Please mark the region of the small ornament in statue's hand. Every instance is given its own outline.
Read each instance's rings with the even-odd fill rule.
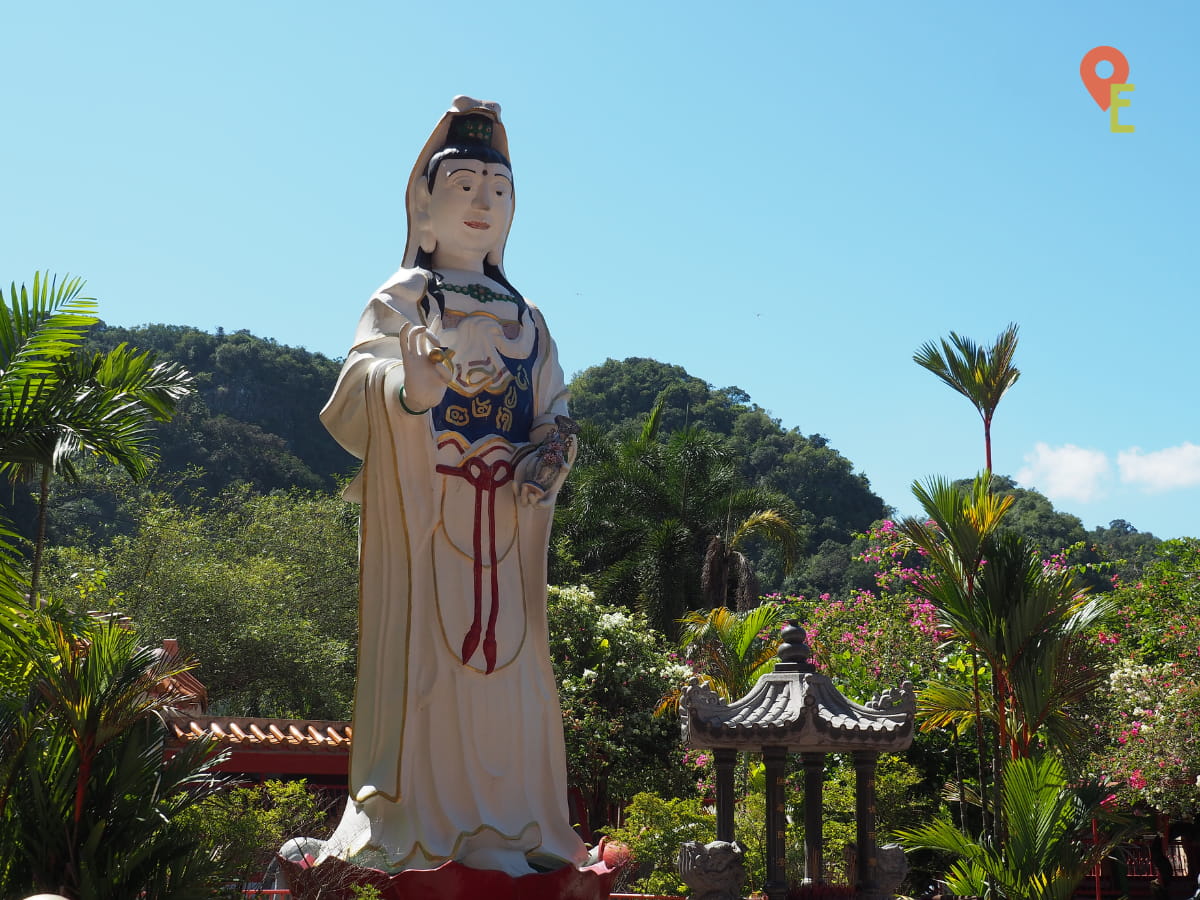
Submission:
[[[555,417],[555,427],[539,446],[535,453],[536,460],[531,478],[526,481],[526,485],[535,488],[543,494],[551,492],[563,474],[564,468],[569,467],[569,462],[575,442],[575,436],[579,431],[579,426],[567,416],[559,415]]]

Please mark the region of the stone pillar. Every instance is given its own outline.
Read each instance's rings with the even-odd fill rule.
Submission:
[[[877,896],[877,860],[875,815],[876,809],[875,776],[878,752],[855,751],[853,757],[856,773],[857,874],[857,884],[858,896],[867,900],[874,900]]]
[[[802,884],[824,884],[823,869],[823,779],[824,753],[802,753],[804,772],[804,818],[805,840],[805,874]]]
[[[737,757],[737,751],[732,749],[716,749],[713,754],[716,773],[716,794],[717,816],[716,828],[718,841],[733,842],[735,838],[734,829],[734,769]]]
[[[787,751],[786,747],[763,747],[763,760],[765,768],[766,790],[766,874],[767,878],[765,889],[769,900],[786,900],[787,891],[786,860],[786,770]]]

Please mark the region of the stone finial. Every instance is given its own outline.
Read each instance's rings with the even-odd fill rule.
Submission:
[[[807,642],[806,630],[797,622],[792,619],[782,628],[782,642],[777,652],[780,661],[776,667],[776,671],[789,671],[810,673],[816,671],[811,659],[813,653]]]

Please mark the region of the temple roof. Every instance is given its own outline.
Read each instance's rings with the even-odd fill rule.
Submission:
[[[251,746],[259,750],[303,750],[307,752],[348,752],[353,731],[348,723],[332,721],[210,716],[181,712],[167,717],[168,730],[176,742],[183,743],[198,738],[206,733],[215,737],[221,747]]]
[[[189,742],[207,734],[216,739],[218,749],[231,751],[229,757],[216,767],[218,771],[254,774],[329,777],[336,783],[346,777],[353,729],[348,722],[202,715],[187,711],[178,711],[166,717],[168,755]]]

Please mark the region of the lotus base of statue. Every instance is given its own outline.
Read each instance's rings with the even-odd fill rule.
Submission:
[[[610,868],[603,860],[581,869],[568,866],[552,871],[514,877],[499,871],[469,868],[455,861],[448,862],[435,869],[424,870],[414,869],[391,874],[375,869],[364,868],[335,858],[327,859],[314,866],[310,859],[295,861],[278,857],[280,871],[285,875],[293,900],[354,900],[356,886],[369,885],[376,888],[383,900],[497,900],[608,900],[619,868]]]

